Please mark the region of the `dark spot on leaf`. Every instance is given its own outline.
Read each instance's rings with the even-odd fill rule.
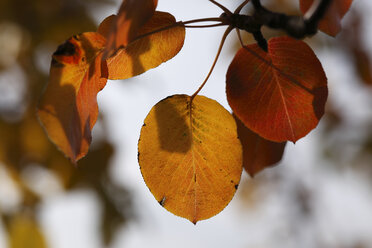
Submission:
[[[58,55],[73,56],[76,52],[75,46],[69,41],[66,41],[65,43],[59,46],[54,54],[54,55]]]
[[[238,184],[237,184],[234,186],[237,191],[238,188]]]
[[[194,182],[196,182],[197,181],[196,174],[194,176]]]
[[[159,202],[160,205],[164,207],[164,202],[165,204],[166,197],[164,196]]]
[[[81,40],[79,36],[78,35],[74,35],[73,37],[75,40],[80,41]]]
[[[54,58],[52,58],[51,65],[53,67],[60,67],[60,68],[64,67],[64,64],[63,64],[59,62]]]
[[[146,123],[144,123],[143,126],[144,128],[146,125]]]

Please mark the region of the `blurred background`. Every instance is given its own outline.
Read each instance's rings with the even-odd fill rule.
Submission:
[[[142,179],[137,161],[137,142],[143,121],[152,106],[165,97],[175,94],[192,94],[204,79],[214,59],[224,28],[187,30],[185,46],[174,59],[140,76],[124,81],[110,81],[98,97],[101,116],[93,130],[93,141],[89,154],[74,167],[48,140],[35,115],[37,102],[47,81],[52,52],[70,36],[87,31],[95,31],[99,23],[108,15],[116,13],[121,0],[1,0],[0,7],[0,248],[27,248],[172,247],[222,247],[275,248],[279,247],[362,248],[372,247],[372,28],[372,2],[367,0],[355,0],[350,11],[343,20],[344,30],[335,39],[320,33],[306,41],[315,51],[322,63],[329,80],[329,97],[326,114],[317,128],[294,145],[288,144],[282,161],[275,167],[264,170],[253,179],[243,172],[241,184],[232,202],[219,215],[194,225],[166,211],[154,199]],[[240,45],[233,32],[228,39],[215,71],[201,94],[217,100],[229,110],[225,94],[225,75],[229,64]],[[221,11],[206,0],[177,1],[173,0],[159,0],[158,10],[170,12],[179,20],[219,16]],[[268,0],[263,2],[268,8],[298,15],[298,0]],[[233,10],[241,1],[235,0],[220,0],[222,4]],[[266,37],[277,36],[281,33],[265,30]],[[247,44],[253,42],[249,35],[243,35]]]

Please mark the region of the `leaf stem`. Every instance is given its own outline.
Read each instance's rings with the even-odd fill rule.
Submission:
[[[229,24],[221,23],[217,23],[219,24],[204,25],[186,25],[183,27],[188,28],[205,28],[216,27],[228,25]]]
[[[214,18],[207,18],[197,19],[186,21],[179,21],[167,26],[166,26],[160,28],[138,36],[131,42],[133,42],[143,38],[153,34],[171,29],[176,27],[183,26],[187,27],[185,25],[193,23],[206,22],[220,22],[220,24],[222,24],[226,25],[228,24],[224,24],[224,20],[221,18],[218,17]],[[215,27],[215,25],[206,25],[204,26],[199,26],[202,27]],[[198,26],[187,26],[189,27],[188,28],[196,27]],[[223,25],[218,25],[218,26],[222,26]]]
[[[226,30],[221,40],[217,53],[211,68],[205,79],[198,89],[191,97],[190,102],[192,102],[192,101],[195,97],[202,89],[205,85],[214,69],[220,55],[224,44],[226,39],[228,35],[234,28],[235,27],[229,26]]]
[[[239,14],[242,9],[250,0],[245,0],[242,4],[238,6],[236,10],[235,9],[234,14]]]
[[[213,0],[208,0],[217,6],[225,12],[226,14],[231,15],[233,14],[224,6],[217,2]]]
[[[263,49],[266,53],[268,50],[268,45],[266,40],[263,35],[261,31],[259,31],[251,33],[253,34],[254,38],[261,49]]]
[[[242,39],[240,31],[238,28],[235,28],[235,29],[237,33],[238,38],[241,45],[243,48],[245,46]]]
[[[219,17],[211,17],[209,18],[193,19],[194,20],[184,21],[178,21],[181,23],[185,25],[187,24],[199,22],[222,22],[225,20]]]

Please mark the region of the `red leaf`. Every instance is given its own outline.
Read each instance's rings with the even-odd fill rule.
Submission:
[[[57,49],[53,56],[50,73],[50,77],[48,85],[44,93],[38,108],[38,115],[46,130],[50,139],[57,145],[60,150],[74,162],[85,156],[88,151],[91,140],[91,131],[97,119],[98,113],[98,109],[96,97],[97,93],[102,90],[106,83],[107,71],[101,71],[102,49],[104,48],[105,40],[99,33],[84,33],[80,35],[72,37]]]
[[[234,115],[237,125],[237,132],[243,148],[243,164],[244,168],[252,177],[264,169],[268,167],[274,166],[281,160],[283,155],[286,142],[279,143],[270,141],[263,138],[253,132],[249,129]]]
[[[232,109],[239,119],[250,129],[266,139],[273,141],[280,142],[289,140],[294,142],[307,134],[316,127],[324,112],[325,103],[327,98],[327,79],[320,63],[313,51],[306,43],[287,37],[280,37],[269,40],[267,54],[256,44],[250,45],[240,49],[231,64],[227,73],[227,84],[226,88],[227,98]]]
[[[111,31],[107,37],[107,46],[104,53],[104,58],[109,57],[115,53],[118,49],[126,47],[130,42],[134,40],[142,26],[152,17],[154,13],[157,6],[157,0],[123,0],[122,4],[117,15],[114,25],[111,26]]]
[[[328,35],[335,36],[341,31],[341,20],[351,6],[352,0],[333,0],[330,6],[325,15],[322,19],[319,24],[319,29],[324,32],[328,34]],[[300,0],[300,7],[301,11],[305,14],[309,8],[310,8],[314,1],[315,0]]]

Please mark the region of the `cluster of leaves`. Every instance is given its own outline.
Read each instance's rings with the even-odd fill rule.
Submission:
[[[177,54],[183,44],[184,36],[184,29],[179,27],[172,30],[155,33],[142,39],[137,37],[143,33],[148,33],[156,29],[175,23],[175,19],[170,14],[162,12],[155,12],[156,1],[125,1],[120,9],[119,14],[110,16],[103,21],[96,32],[89,32],[73,36],[60,46],[53,55],[50,74],[50,79],[38,109],[38,115],[47,130],[49,137],[74,163],[86,155],[91,141],[91,131],[97,119],[98,109],[96,97],[98,92],[103,89],[108,79],[125,79],[139,74],[162,63]]]
[[[310,47],[300,39],[316,33],[317,28],[334,37],[340,30],[340,20],[351,5],[351,0],[324,0],[320,1],[300,0],[300,7],[305,16],[290,16],[269,11],[261,5],[260,0],[251,0],[256,12],[251,16],[241,15],[240,11],[250,0],[244,1],[233,13],[215,1],[209,0],[225,12],[219,17],[179,22],[169,13],[155,11],[158,0],[124,0],[117,15],[107,17],[100,25],[97,31],[73,36],[60,46],[53,55],[49,82],[38,109],[38,115],[50,138],[71,161],[76,162],[87,154],[91,139],[91,131],[97,119],[98,111],[96,96],[104,87],[108,79],[125,79],[147,71],[174,57],[182,48],[188,23],[214,21],[219,23],[201,27],[228,26],[224,35],[214,63],[206,79],[193,95],[175,95],[165,98],[154,106],[144,121],[138,145],[138,158],[144,180],[157,201],[166,209],[193,222],[209,218],[220,212],[231,200],[239,184],[243,165],[252,176],[266,167],[280,161],[287,141],[295,142],[315,128],[323,115],[328,92],[327,79],[320,62]],[[228,33],[236,29],[242,45],[228,68],[226,79],[227,100],[234,113],[230,113],[214,100],[198,95],[210,76]],[[262,25],[281,30],[298,39],[286,36],[273,38],[266,41],[261,32]],[[239,29],[253,34],[257,44],[243,45]]]

